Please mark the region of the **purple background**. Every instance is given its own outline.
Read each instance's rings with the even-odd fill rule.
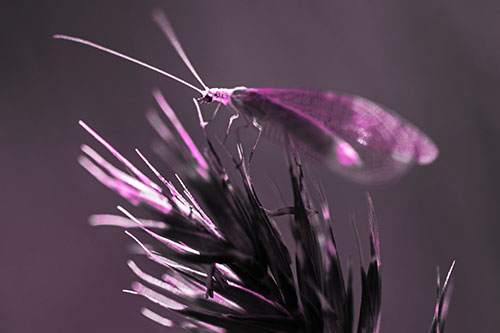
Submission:
[[[435,140],[442,153],[433,165],[416,169],[399,182],[371,190],[379,217],[383,266],[383,332],[425,332],[430,324],[435,298],[435,267],[439,264],[444,272],[456,258],[456,282],[448,323],[448,332],[494,332],[500,306],[498,225],[499,145],[500,4],[496,1],[402,1],[398,0],[218,1],[115,1],[2,1],[0,5],[0,144],[1,148],[0,203],[2,220],[0,286],[0,332],[160,332],[161,327],[142,317],[137,310],[147,301],[120,293],[122,288],[128,287],[134,276],[126,266],[128,238],[119,229],[93,229],[86,223],[89,214],[116,212],[114,207],[125,202],[99,184],[76,163],[80,143],[96,144],[76,123],[83,118],[141,168],[132,148],[139,147],[158,164],[148,145],[155,136],[145,120],[144,111],[154,104],[150,89],[160,87],[197,143],[203,139],[191,101],[192,91],[137,66],[81,46],[51,39],[53,33],[65,33],[97,41],[149,62],[195,82],[151,20],[149,10],[158,5],[166,10],[189,57],[207,83],[220,87],[296,87],[353,92],[389,106],[419,126]],[[352,184],[314,165],[310,170],[325,186],[332,205],[337,237],[343,258],[356,254],[348,214],[356,213],[363,243],[367,244],[366,206],[362,186]],[[287,191],[288,185],[279,148],[265,141],[256,153],[253,169],[256,186],[268,207],[278,206],[268,186],[267,171]],[[210,130],[219,134],[228,118],[225,112]]]

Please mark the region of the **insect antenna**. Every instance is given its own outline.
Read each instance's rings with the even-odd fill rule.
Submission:
[[[210,90],[204,83],[192,65],[181,45],[168,19],[163,10],[155,9],[152,14],[153,20],[155,21],[166,36],[180,57],[191,72],[195,76],[199,83],[203,86],[205,90]]]
[[[78,43],[92,47],[113,55],[124,59],[134,63],[168,77],[198,92],[203,96],[204,94],[202,90],[187,82],[167,72],[148,64],[116,51],[84,39],[79,38],[65,35],[54,35],[53,38],[66,40]],[[202,85],[206,88],[204,84]]]

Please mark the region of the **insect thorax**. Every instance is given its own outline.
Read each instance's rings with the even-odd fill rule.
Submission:
[[[221,88],[212,88],[207,90],[203,92],[203,96],[196,100],[201,104],[208,104],[213,102],[217,102],[226,105],[230,103],[233,92],[239,89],[246,89],[243,87],[240,87],[231,89]]]
[[[261,95],[253,89],[249,89],[242,87],[240,88],[235,88],[232,93],[231,98],[231,104],[239,111],[243,114],[258,119],[262,120],[267,118],[270,111],[274,108],[274,104],[269,100]]]

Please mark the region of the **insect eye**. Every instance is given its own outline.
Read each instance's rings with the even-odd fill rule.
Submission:
[[[210,103],[214,100],[213,99],[212,95],[207,94],[207,95],[203,97],[203,102],[206,103]]]
[[[207,95],[204,96],[196,99],[199,104],[211,103],[213,101],[213,97],[212,96],[207,94]]]

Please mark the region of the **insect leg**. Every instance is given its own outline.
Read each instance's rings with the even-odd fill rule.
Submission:
[[[195,105],[198,115],[200,123],[200,125],[205,133],[205,128],[209,123],[213,121],[221,105],[222,104],[218,104],[214,112],[208,121],[203,120],[203,116],[201,110],[197,101],[194,97],[193,100],[193,101]]]
[[[224,138],[223,143],[225,144],[226,141],[229,135],[230,130],[233,122],[238,118],[239,118],[239,113],[235,113],[230,117],[228,125],[226,132],[226,134]]]
[[[257,128],[258,132],[258,134],[255,142],[252,148],[249,158],[249,163],[251,162],[253,155],[259,141],[262,134],[263,128],[257,121],[255,118],[254,118],[252,122],[252,125]]]
[[[200,125],[204,132],[205,132],[205,128],[208,124],[210,122],[205,121],[201,112],[200,106],[199,106],[197,101],[194,97],[193,100],[193,102],[197,111],[198,117],[199,117]]]

